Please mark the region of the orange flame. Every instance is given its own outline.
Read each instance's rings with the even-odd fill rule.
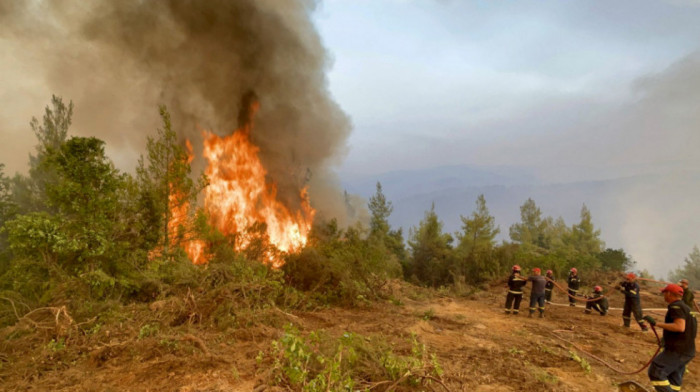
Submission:
[[[278,250],[284,252],[297,251],[306,244],[307,238],[315,212],[310,206],[306,188],[299,190],[303,208],[294,214],[277,199],[277,190],[275,185],[267,182],[265,178],[267,173],[258,156],[259,148],[250,142],[251,123],[224,138],[207,132],[204,133],[204,157],[209,161],[205,173],[210,183],[205,190],[205,209],[209,216],[211,225],[226,235],[243,233],[256,223],[265,223],[269,242]],[[241,236],[236,245],[237,250],[244,249],[251,240]],[[267,261],[275,267],[281,266],[283,262],[270,255]]]

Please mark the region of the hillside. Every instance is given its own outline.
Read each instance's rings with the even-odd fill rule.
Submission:
[[[254,310],[231,308],[231,317],[237,320],[227,329],[216,328],[207,310],[211,305],[204,293],[190,293],[186,296],[123,308],[103,323],[77,325],[58,309],[38,310],[15,325],[0,330],[0,391],[178,391],[182,392],[227,391],[274,391],[286,389],[275,385],[275,370],[291,351],[274,353],[272,342],[284,345],[285,325],[295,325],[299,345],[311,333],[320,338],[311,353],[334,339],[351,336],[359,337],[341,352],[339,362],[352,362],[351,353],[389,351],[408,357],[417,356],[411,336],[424,345],[427,354],[435,354],[435,359],[444,372],[441,376],[427,376],[420,379],[430,383],[423,387],[392,381],[389,376],[363,380],[364,386],[375,390],[498,391],[614,391],[616,383],[631,379],[647,385],[646,371],[632,376],[620,375],[589,358],[555,336],[560,335],[623,370],[637,369],[651,357],[656,343],[652,332],[642,333],[635,325],[628,331],[621,327],[621,310],[614,310],[606,317],[583,314],[581,307],[549,306],[544,319],[503,315],[504,290],[500,283],[467,299],[450,297],[395,281],[387,290],[387,301],[369,302],[358,308],[328,308],[289,311],[270,306]],[[700,363],[696,360],[690,366],[684,390],[700,389]],[[643,307],[664,308],[662,297],[644,292]],[[358,372],[376,374],[377,363],[359,361],[353,365]],[[611,307],[621,307],[622,295],[614,293],[611,298]],[[564,295],[556,292],[554,301],[564,303]],[[51,340],[58,333],[66,338]]]

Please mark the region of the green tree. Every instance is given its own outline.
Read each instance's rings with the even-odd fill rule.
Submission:
[[[174,222],[173,209],[178,210],[193,203],[196,199],[198,192],[207,184],[203,175],[196,183],[190,177],[191,171],[190,158],[185,148],[178,142],[176,133],[172,128],[170,115],[165,106],[160,106],[159,111],[164,127],[157,129],[157,138],[147,137],[147,152],[146,157],[141,156],[136,172],[141,192],[139,203],[142,209],[141,215],[144,221],[145,234],[155,244],[162,246],[165,254],[170,253],[172,245],[177,243],[179,239],[172,237],[191,229],[191,221],[180,221]],[[178,230],[173,233],[172,226],[178,226]]]
[[[57,151],[66,140],[70,126],[72,122],[73,106],[72,101],[66,106],[60,97],[52,95],[51,108],[47,106],[41,122],[34,116],[29,124],[37,139],[38,143],[35,147],[36,155],[30,155],[28,178],[17,174],[12,180],[12,193],[14,201],[21,211],[48,211],[49,207],[46,198],[46,184],[56,181],[56,173],[47,169],[44,163],[51,151]]]
[[[688,279],[690,287],[696,290],[700,289],[700,250],[696,244],[689,255],[684,260],[684,264],[673,271],[669,273],[669,280],[672,282],[677,282],[683,279]]]
[[[627,271],[633,268],[635,263],[626,253],[623,249],[617,249],[607,248],[602,252],[598,254],[598,258],[600,261],[602,268],[609,271]]]
[[[454,263],[454,253],[452,247],[453,238],[449,233],[443,233],[443,224],[438,218],[433,204],[430,210],[426,212],[424,218],[417,228],[412,228],[409,232],[409,239],[410,257],[406,272],[410,278],[431,286],[439,286],[449,283],[449,269]]]
[[[377,181],[376,188],[376,193],[369,200],[368,207],[370,211],[370,226],[369,239],[379,246],[384,246],[389,252],[391,256],[396,257],[403,266],[407,260],[407,256],[403,236],[402,229],[392,230],[389,221],[389,217],[393,210],[392,203],[386,199],[382,189],[381,183]]]
[[[524,245],[532,245],[543,248],[546,248],[548,242],[546,236],[547,226],[547,221],[543,219],[541,210],[539,208],[531,198],[528,198],[520,208],[521,216],[521,222],[513,224],[509,230],[510,238],[514,241]]]
[[[4,164],[0,163],[0,276],[6,271],[11,255],[9,249],[9,245],[7,241],[7,235],[2,230],[6,222],[14,218],[17,212],[17,206],[13,199],[12,195],[11,180],[4,175]]]
[[[495,238],[501,230],[495,226],[495,218],[491,216],[487,207],[485,198],[482,194],[478,196],[476,203],[476,208],[469,217],[460,216],[462,223],[462,231],[456,234],[458,240],[457,253],[458,260],[457,265],[456,272],[461,275],[468,278],[473,282],[477,282],[488,277],[492,277],[498,274],[498,265],[494,264],[493,254],[495,243]]]

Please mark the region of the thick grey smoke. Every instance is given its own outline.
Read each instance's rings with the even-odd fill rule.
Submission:
[[[349,120],[329,94],[325,73],[329,65],[329,58],[310,19],[315,1],[238,0],[90,1],[26,1],[0,0],[0,45],[8,50],[0,61],[21,63],[24,70],[10,76],[28,78],[48,92],[42,101],[33,101],[33,115],[39,115],[53,93],[75,103],[74,134],[89,134],[105,139],[116,162],[123,168],[132,169],[145,144],[145,138],[159,126],[157,106],[167,104],[179,134],[194,141],[195,156],[201,149],[201,130],[210,130],[220,135],[229,134],[237,128],[243,95],[253,91],[260,103],[252,135],[252,141],[260,147],[261,158],[284,201],[294,208],[300,185],[309,181],[312,204],[318,208],[342,212],[344,201],[330,170],[344,154],[350,127]],[[0,118],[3,133],[17,124],[8,121],[7,114]],[[10,94],[19,95],[26,90],[16,87]],[[17,106],[25,108],[30,99],[26,97]],[[26,125],[30,117],[21,119]]]

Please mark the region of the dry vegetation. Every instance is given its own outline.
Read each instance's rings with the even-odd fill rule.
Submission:
[[[398,282],[385,286],[384,300],[366,301],[354,307],[281,308],[271,302],[257,307],[248,298],[261,296],[251,288],[188,292],[155,302],[115,307],[96,318],[76,323],[65,307],[44,308],[26,312],[18,311],[18,322],[0,331],[0,391],[264,391],[287,390],[357,390],[512,391],[613,391],[616,383],[630,378],[646,384],[646,372],[631,376],[620,376],[556,337],[555,332],[619,368],[633,370],[644,364],[655,350],[654,334],[622,329],[619,310],[612,310],[610,316],[584,315],[581,307],[550,306],[545,319],[503,315],[501,284],[467,298],[457,298]],[[691,363],[685,390],[698,388],[699,365]],[[645,307],[663,307],[662,298],[647,293],[643,299]],[[611,306],[621,306],[620,294],[612,296]]]

